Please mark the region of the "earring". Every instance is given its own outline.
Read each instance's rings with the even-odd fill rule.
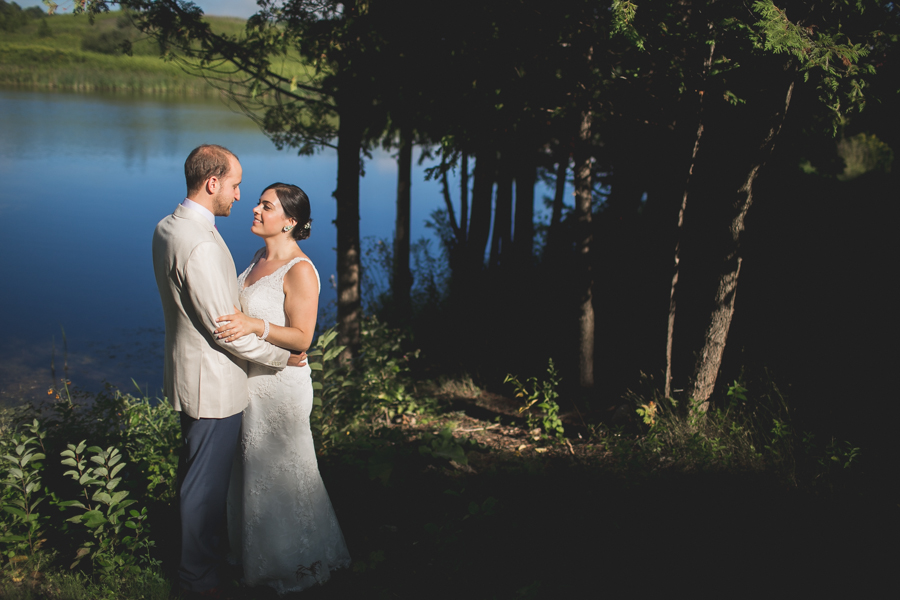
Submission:
[[[294,225],[290,225],[292,226],[285,226],[282,231],[285,232],[287,232],[291,231],[294,227]]]

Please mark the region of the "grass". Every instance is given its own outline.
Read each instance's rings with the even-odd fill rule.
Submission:
[[[202,79],[187,74],[176,65],[147,56],[119,57],[87,52],[34,45],[20,46],[0,44],[0,83],[31,88],[87,92],[94,91],[115,91],[151,94],[211,95],[217,92]]]
[[[152,40],[138,38],[132,27],[123,29],[133,40],[133,56],[115,53],[115,38],[102,37],[121,29],[122,12],[112,12],[96,16],[93,26],[85,15],[58,14],[41,20],[32,21],[15,32],[4,32],[0,48],[0,84],[38,89],[69,90],[82,92],[109,91],[144,94],[173,94],[185,96],[217,95],[218,90],[202,78],[185,71],[177,64],[160,59],[158,49]],[[244,20],[228,17],[206,17],[217,33],[238,34],[243,30]],[[280,68],[284,74],[305,75],[307,70],[295,60],[281,63]],[[85,48],[106,49],[105,53]],[[42,35],[42,22],[47,25]]]

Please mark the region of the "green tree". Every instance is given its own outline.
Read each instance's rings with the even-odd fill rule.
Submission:
[[[733,314],[742,259],[741,242],[747,213],[754,199],[754,185],[774,149],[797,87],[813,90],[820,100],[817,110],[838,120],[863,105],[866,79],[875,73],[872,58],[889,37],[882,34],[880,25],[896,17],[892,3],[835,1],[813,5],[790,1],[779,7],[770,2],[755,2],[750,8],[723,2],[690,2],[647,5],[635,13],[634,28],[642,37],[644,50],[634,49],[627,59],[631,77],[657,90],[663,89],[657,78],[664,72],[678,87],[658,96],[677,106],[678,121],[672,120],[681,149],[685,177],[678,216],[678,238],[671,289],[667,343],[667,393],[671,393],[676,292],[682,265],[682,249],[710,274],[705,285],[698,275],[694,283],[704,289],[706,308],[698,308],[703,330],[678,336],[687,339],[685,354],[696,354],[688,393],[705,408],[716,381]],[[633,103],[641,111],[649,107],[647,101]]]
[[[301,154],[309,154],[322,147],[336,147],[338,156],[337,186],[334,195],[337,202],[338,316],[339,342],[346,347],[345,358],[351,357],[359,343],[360,307],[359,179],[361,172],[361,157],[367,129],[373,122],[372,63],[378,59],[372,49],[368,3],[295,0],[284,3],[263,0],[242,33],[235,35],[214,33],[204,20],[202,11],[192,3],[179,0],[129,0],[121,4],[130,9],[137,28],[158,39],[167,59],[181,62],[219,87],[258,124],[279,148],[294,147]],[[91,1],[83,9],[96,12],[106,7],[105,3]]]

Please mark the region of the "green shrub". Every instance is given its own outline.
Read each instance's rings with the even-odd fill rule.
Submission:
[[[850,180],[869,172],[877,172],[890,173],[893,156],[893,150],[875,135],[861,133],[849,138],[842,138],[837,145],[837,153],[844,163],[844,172],[838,175],[838,179],[845,180]]]
[[[7,3],[5,0],[0,0],[0,30],[12,33],[16,31],[30,21],[39,18],[43,19],[44,15],[40,8],[36,7],[30,7],[23,10],[16,2]]]
[[[131,46],[131,39],[127,32],[120,29],[114,29],[101,32],[92,32],[83,37],[81,43],[81,50],[91,52],[113,55],[127,54],[130,50]]]
[[[323,451],[359,429],[372,429],[387,424],[397,416],[423,409],[429,402],[415,397],[409,375],[409,359],[418,355],[418,350],[405,352],[404,347],[408,342],[407,336],[400,331],[391,328],[372,316],[363,320],[361,332],[361,344],[356,358],[350,363],[342,362],[340,355],[344,348],[335,344],[336,330],[332,328],[319,336],[316,346],[310,353],[310,365],[314,372],[314,389],[316,395],[311,423]]]
[[[58,388],[49,389],[54,402],[42,411],[32,405],[0,411],[0,479],[4,485],[0,495],[0,551],[4,552],[2,570],[11,583],[0,588],[2,597],[56,597],[75,598],[168,597],[170,585],[160,573],[159,562],[150,554],[154,544],[149,534],[147,505],[168,502],[174,497],[176,460],[170,458],[178,449],[178,427],[175,412],[164,402],[156,403],[111,390],[94,396],[77,393],[64,378]],[[68,441],[81,438],[102,441],[104,448]],[[45,461],[48,454],[61,456],[61,462]],[[43,411],[43,422],[33,417]]]

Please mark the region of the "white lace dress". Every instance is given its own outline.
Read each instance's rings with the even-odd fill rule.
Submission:
[[[249,404],[243,414],[240,452],[234,465],[228,502],[228,524],[232,561],[243,564],[245,582],[250,585],[269,585],[280,593],[295,592],[329,580],[331,570],[349,565],[350,557],[328,495],[319,474],[309,420],[314,397],[309,367],[288,367],[278,372],[251,362],[249,373]],[[244,283],[250,271],[266,250],[261,249],[239,279],[242,312],[255,318],[263,318],[274,324],[285,325],[283,280],[288,270],[300,261],[311,262],[304,258],[296,258],[244,290]]]

